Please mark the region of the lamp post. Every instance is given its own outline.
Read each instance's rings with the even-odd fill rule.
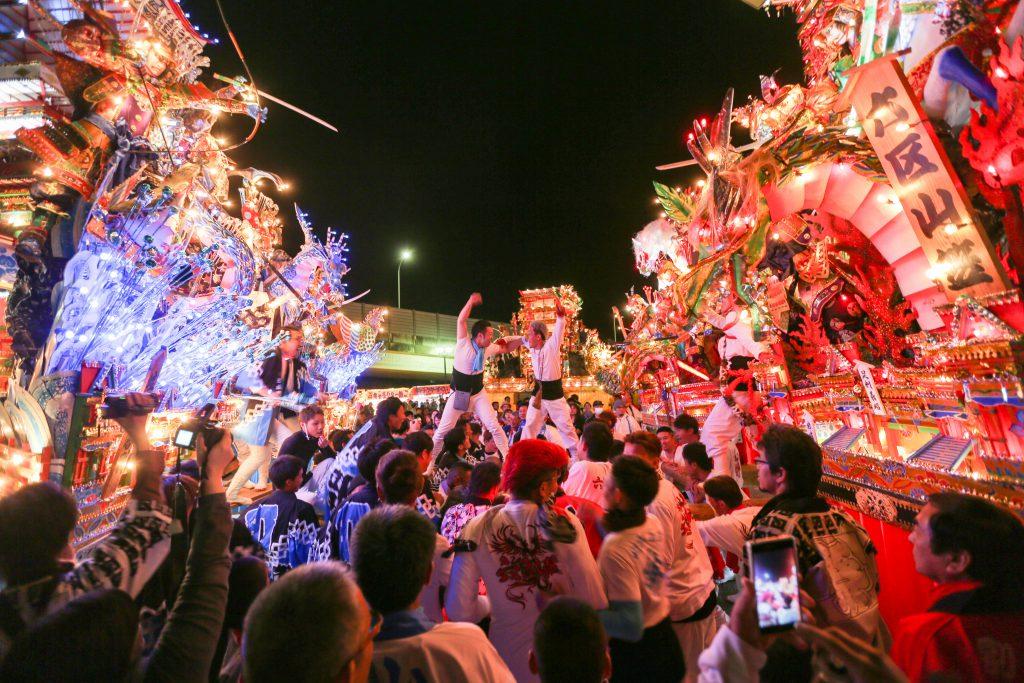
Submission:
[[[404,262],[411,259],[412,255],[412,251],[407,248],[401,250],[399,257],[399,262],[397,272],[397,300],[398,308],[401,309],[401,267]]]

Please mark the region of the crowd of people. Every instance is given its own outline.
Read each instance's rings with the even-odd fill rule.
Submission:
[[[146,395],[127,397],[137,410],[117,419],[135,448],[135,481],[130,501],[115,529],[75,560],[70,540],[79,514],[73,497],[52,483],[30,484],[0,502],[0,680],[7,681],[446,681],[791,681],[1020,680],[1024,675],[1024,598],[1018,582],[1024,567],[1024,526],[1016,515],[988,500],[952,493],[930,495],[910,536],[916,569],[937,585],[929,610],[887,625],[879,608],[879,579],[877,552],[864,528],[821,496],[822,453],[815,440],[794,426],[772,424],[757,437],[756,486],[737,479],[736,443],[725,443],[721,424],[712,441],[687,413],[655,432],[646,428],[626,393],[607,406],[582,404],[562,392],[555,344],[563,330],[536,324],[525,337],[495,341],[487,321],[465,326],[477,294],[463,311],[452,393],[437,417],[417,414],[395,397],[382,400],[353,432],[325,432],[323,411],[314,404],[302,409],[269,465],[270,495],[241,505],[224,474],[233,456],[230,432],[208,449],[200,438],[194,460],[165,476],[163,457],[151,448],[145,431]],[[771,587],[744,577],[743,544],[784,534],[795,539],[802,620],[791,633],[764,635],[758,627],[757,598]],[[522,343],[536,356],[537,390],[523,405],[491,401],[480,381],[483,357]],[[739,590],[731,607],[719,592],[735,573]],[[709,520],[695,518],[696,505],[714,511]]]

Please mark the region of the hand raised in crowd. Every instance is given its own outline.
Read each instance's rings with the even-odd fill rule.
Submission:
[[[814,665],[817,676],[816,680],[832,683],[907,683],[909,679],[883,650],[836,627],[824,629],[808,624],[799,624],[796,632],[811,643],[815,650]],[[834,662],[839,662],[842,666],[837,666]]]
[[[743,577],[741,589],[738,595],[731,614],[728,627],[743,641],[759,649],[764,650],[777,638],[794,638],[793,633],[769,634],[762,634],[759,628],[754,585],[750,578]],[[801,617],[802,623],[811,623],[815,621],[813,613],[816,603],[807,592],[800,589]]]
[[[230,431],[224,430],[222,436],[212,448],[207,449],[204,440],[204,436],[200,434],[197,441],[196,453],[202,479],[201,484],[201,494],[206,495],[224,492],[223,478],[225,469],[234,457],[232,446],[232,437]]]
[[[561,300],[556,298],[554,303],[555,308],[556,316],[560,318],[566,316],[566,310]]]
[[[482,297],[479,292],[475,292],[469,297],[469,302],[471,306],[477,306],[483,303]]]
[[[148,449],[149,443],[146,428],[148,417],[159,405],[160,395],[148,393],[132,392],[122,397],[127,406],[124,414],[112,418],[124,431],[133,442],[138,450]]]

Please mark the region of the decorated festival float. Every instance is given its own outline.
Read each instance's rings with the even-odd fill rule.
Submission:
[[[170,0],[126,0],[100,3],[75,0],[22,0],[0,6],[0,27],[8,37],[0,54],[0,149],[0,293],[6,305],[6,325],[0,347],[4,395],[0,401],[0,495],[26,483],[48,479],[72,488],[83,512],[76,537],[80,546],[102,534],[124,506],[131,481],[127,438],[98,408],[108,394],[154,390],[163,397],[147,428],[154,443],[167,449],[168,464],[182,454],[169,443],[180,422],[210,403],[222,425],[236,426],[236,440],[263,443],[273,407],[299,397],[270,400],[250,395],[260,363],[287,335],[282,326],[301,324],[313,393],[329,403],[352,395],[356,377],[380,355],[377,339],[386,310],[376,309],[356,324],[338,312],[346,300],[347,236],[331,229],[319,240],[305,214],[295,207],[304,242],[294,258],[279,248],[284,224],[277,203],[263,191],[288,187],[274,173],[236,168],[216,127],[223,117],[250,117],[253,137],[267,113],[253,79],[224,79],[213,89],[199,81],[208,38],[193,27],[179,5]]]
[[[638,270],[658,283],[630,295],[622,327],[625,340],[607,365],[626,387],[636,387],[651,425],[686,411],[702,420],[722,392],[745,421],[746,462],[751,463],[758,425],[770,420],[797,424],[813,434],[825,449],[823,490],[832,500],[857,510],[886,559],[882,585],[907,587],[898,604],[889,592],[888,617],[912,611],[921,596],[905,534],[928,493],[947,489],[983,496],[1024,512],[1024,311],[1020,287],[1024,264],[1024,220],[1019,185],[1024,176],[1024,38],[1024,7],[1007,0],[959,0],[909,3],[889,0],[746,0],[757,8],[795,14],[805,68],[804,84],[780,84],[771,76],[762,77],[762,96],[737,107],[729,90],[717,115],[696,122],[685,143],[694,160],[658,167],[668,178],[694,163],[704,173],[694,184],[654,183],[661,214],[632,240]],[[742,370],[726,371],[718,349],[747,340],[762,351]],[[759,408],[746,413],[732,401],[737,383],[756,378]],[[749,133],[748,145],[734,141],[740,129]]]

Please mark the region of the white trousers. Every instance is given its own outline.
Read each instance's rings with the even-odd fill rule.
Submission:
[[[482,391],[470,397],[469,406],[465,412],[472,412],[477,418],[485,429],[491,433],[502,459],[506,456],[509,448],[508,439],[501,427],[487,392]],[[436,458],[442,449],[445,435],[451,430],[462,413],[456,409],[454,405],[455,393],[452,393],[446,402],[440,422],[433,437],[434,442],[432,456]]]
[[[226,491],[226,497],[230,501],[237,497],[239,493],[254,472],[260,471],[258,481],[260,485],[266,484],[268,479],[269,465],[272,458],[286,439],[299,429],[299,422],[296,416],[284,418],[279,415],[273,421],[271,427],[271,433],[265,445],[248,445],[248,456],[241,461]],[[236,442],[240,447],[242,442]]]
[[[685,683],[696,683],[700,673],[698,662],[700,655],[711,643],[720,626],[725,622],[725,615],[721,608],[716,606],[715,611],[703,620],[692,622],[673,622],[672,626],[683,652],[687,670],[685,679]]]
[[[536,438],[543,428],[545,423],[546,417],[550,417],[558,430],[563,441],[563,445],[570,454],[575,456],[578,439],[571,417],[570,409],[567,400],[563,397],[555,400],[541,400],[540,408],[535,408],[533,399],[530,400],[524,427],[522,438]]]

